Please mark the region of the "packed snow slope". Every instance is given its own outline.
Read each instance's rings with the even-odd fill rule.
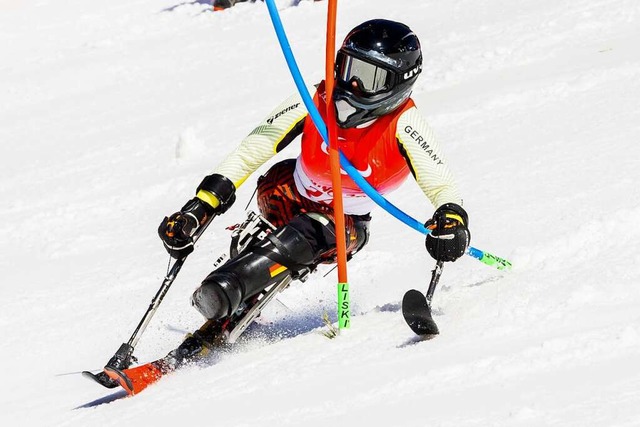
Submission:
[[[516,268],[510,273],[498,272],[468,257],[446,267],[433,303],[441,336],[417,343],[398,310],[404,292],[414,287],[425,292],[433,262],[425,252],[422,236],[380,210],[375,211],[370,245],[348,265],[353,309],[352,328],[333,341],[323,337],[322,313],[328,312],[335,321],[336,275],[325,266],[305,284],[293,284],[264,313],[246,341],[211,366],[180,371],[131,399],[96,385],[71,372],[100,368],[130,335],[160,285],[169,261],[155,232],[160,221],[193,196],[196,185],[275,106],[294,89],[263,3],[244,3],[222,13],[211,13],[207,0],[36,1],[0,0],[0,140],[3,148],[0,187],[2,382],[0,424],[57,426],[196,425],[269,427],[296,426],[640,426],[640,170],[640,3],[636,0],[344,0],[339,3],[338,40],[366,18],[383,17],[407,22],[423,41],[425,65],[413,95],[436,132],[458,181],[469,213],[473,245],[511,260]],[[242,220],[258,174],[241,186],[235,209],[215,220],[184,267],[135,351],[141,362],[162,356],[203,321],[189,305],[190,295],[228,246],[228,226]],[[326,2],[278,2],[293,49],[308,84],[323,78]],[[434,210],[411,179],[389,199],[417,219],[426,220]],[[297,155],[298,144],[293,144],[273,161]]]

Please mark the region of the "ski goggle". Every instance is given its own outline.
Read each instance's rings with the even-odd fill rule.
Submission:
[[[351,85],[356,82],[359,90],[367,94],[372,95],[388,91],[393,87],[396,79],[395,73],[379,66],[350,55],[343,52],[339,51],[337,56],[336,65],[337,78],[343,82]]]

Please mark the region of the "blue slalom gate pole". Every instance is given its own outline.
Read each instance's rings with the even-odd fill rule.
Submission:
[[[265,0],[273,26],[287,64],[299,93],[308,112],[315,126],[328,148],[329,140],[327,128],[308,90],[292,51],[276,6],[274,0]],[[363,192],[377,204],[405,224],[419,232],[426,235],[431,232],[424,225],[395,206],[374,189],[340,151],[340,165],[354,182],[361,188]],[[511,262],[473,247],[469,247],[466,253],[484,263],[502,270],[511,269]]]

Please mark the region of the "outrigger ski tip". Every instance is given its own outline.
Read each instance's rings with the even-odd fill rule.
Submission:
[[[437,325],[433,319],[430,306],[425,295],[419,291],[414,289],[405,293],[402,303],[402,311],[405,321],[416,334],[421,336],[434,335],[440,334]]]
[[[402,305],[402,311],[404,319],[411,329],[418,335],[425,337],[438,335],[439,331],[431,313],[431,302],[436,288],[442,273],[444,262],[439,260],[432,271],[432,274],[428,290],[426,295],[419,291],[414,289],[406,292],[403,298]]]
[[[95,374],[89,371],[82,371],[82,375],[86,378],[90,379],[107,388],[113,388],[118,387],[119,383],[111,379],[104,371],[99,373]]]

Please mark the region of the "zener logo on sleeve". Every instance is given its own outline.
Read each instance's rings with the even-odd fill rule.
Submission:
[[[267,124],[272,124],[274,120],[283,115],[289,111],[296,109],[300,104],[301,103],[297,103],[295,104],[290,106],[271,117],[267,119]]]

